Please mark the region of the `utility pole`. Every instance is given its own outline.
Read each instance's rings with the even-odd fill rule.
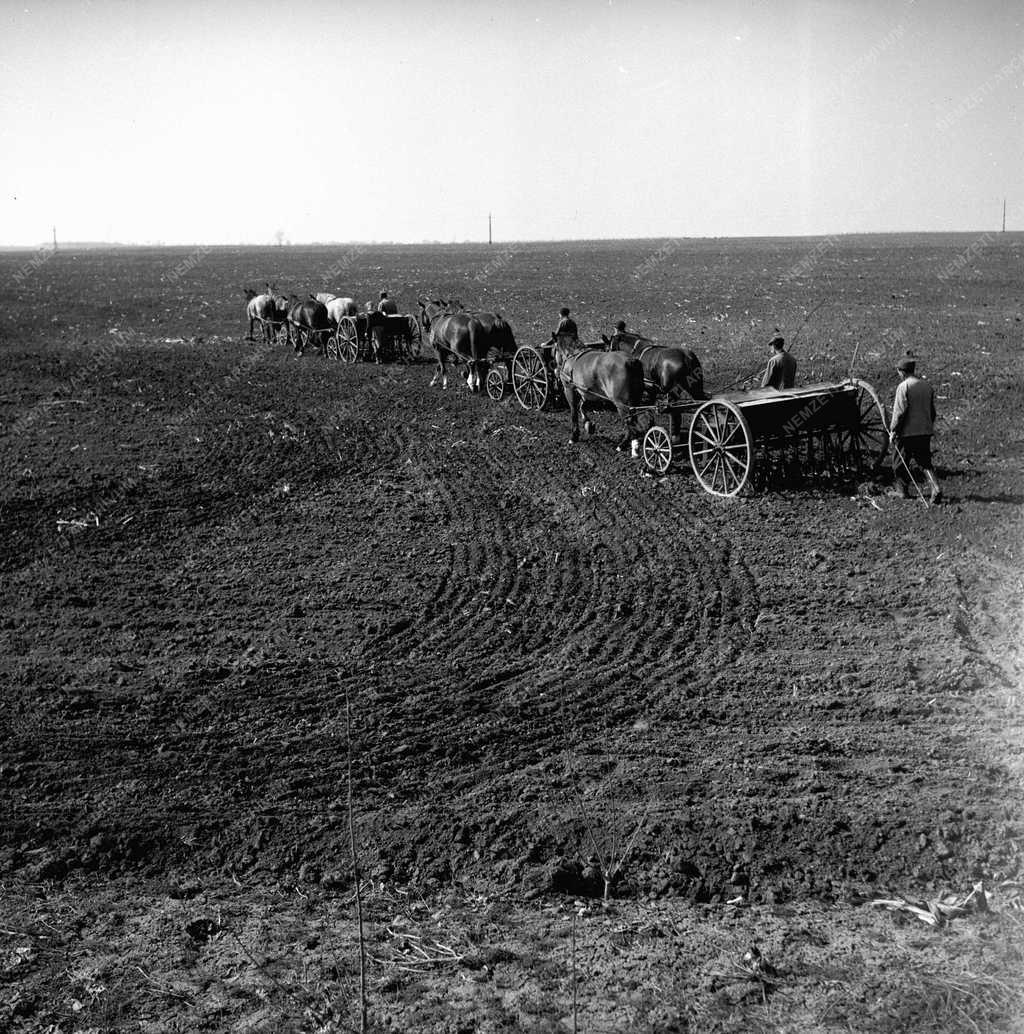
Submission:
[[[488,244],[492,245],[493,241],[492,232],[492,217],[491,213],[488,213]]]
[[[1006,231],[1006,198],[1004,197],[1003,205],[1002,228],[1002,232],[1005,233]]]
[[[53,230],[53,250],[56,252],[58,249],[58,245],[56,232],[56,228],[54,225]],[[1005,223],[1005,216],[1004,221]]]

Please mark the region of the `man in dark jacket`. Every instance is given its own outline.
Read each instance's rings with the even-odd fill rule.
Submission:
[[[620,320],[616,323],[614,335],[607,339],[607,350],[612,351],[617,349],[620,341],[623,340],[626,332],[626,326],[625,321]]]
[[[560,321],[552,336],[554,338],[566,336],[575,341],[579,339],[577,323],[570,317],[570,310],[567,306],[560,309]]]

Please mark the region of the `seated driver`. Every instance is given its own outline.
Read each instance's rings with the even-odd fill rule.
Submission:
[[[570,310],[567,306],[560,309],[560,320],[558,325],[552,336],[553,340],[564,336],[574,341],[579,341],[578,328],[576,322],[570,317]]]
[[[623,340],[626,332],[626,322],[620,319],[615,326],[615,332],[610,338],[606,339],[607,343],[607,349],[612,352],[619,347],[619,343]]]
[[[790,388],[794,386],[797,363],[791,354],[785,351],[785,342],[782,336],[776,335],[769,344],[772,352],[767,364],[761,383],[761,387],[784,388]]]

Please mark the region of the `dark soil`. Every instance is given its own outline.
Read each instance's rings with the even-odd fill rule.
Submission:
[[[854,903],[893,887],[922,894],[1018,879],[1022,870],[1021,625],[1021,307],[1009,276],[1020,267],[1020,240],[987,249],[982,274],[952,285],[934,276],[970,238],[856,239],[842,243],[808,282],[786,274],[811,245],[799,242],[686,243],[651,272],[633,275],[657,244],[527,246],[489,275],[485,248],[374,248],[358,254],[344,280],[345,293],[369,297],[385,284],[408,311],[420,292],[501,306],[522,344],[544,338],[559,304],[571,302],[588,337],[620,318],[701,353],[711,391],[756,366],[777,323],[793,338],[802,380],[841,379],[858,344],[858,372],[891,399],[891,359],[913,346],[938,389],[943,422],[936,445],[946,499],[937,508],[822,483],[725,501],[705,495],[686,472],[652,480],[615,448],[612,418],[581,445],[568,444],[568,418],[429,386],[431,366],[345,366],[244,341],[242,282],[316,291],[335,251],[215,249],[181,278],[170,276],[182,252],[62,253],[12,289],[18,256],[3,255],[3,563],[0,871],[11,886],[178,885],[181,881],[350,894],[347,798],[350,761],[359,863],[383,893],[486,894],[520,902],[599,897],[611,862],[613,898],[710,904]],[[187,935],[204,943],[218,930],[201,924]],[[800,323],[827,290],[834,302]]]

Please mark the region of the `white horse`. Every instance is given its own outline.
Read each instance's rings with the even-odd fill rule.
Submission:
[[[266,291],[260,294],[249,288],[242,288],[246,298],[246,313],[249,323],[249,327],[247,340],[254,340],[254,326],[259,321],[264,341],[266,337],[266,333],[264,321],[273,322],[277,314],[277,309],[274,297],[268,284]]]
[[[340,323],[341,318],[345,316],[356,316],[358,313],[358,308],[354,300],[350,298],[336,297],[332,296],[331,300],[325,303],[328,311],[328,315],[332,323],[336,326]]]
[[[264,292],[259,294],[248,288],[243,288],[247,303],[246,308],[246,315],[249,321],[248,340],[254,340],[254,325],[259,322],[263,341],[267,341],[286,320],[289,300],[278,292],[275,286],[267,284]]]
[[[338,297],[334,294],[326,292],[322,292],[314,295],[316,301],[326,305],[327,305]]]

